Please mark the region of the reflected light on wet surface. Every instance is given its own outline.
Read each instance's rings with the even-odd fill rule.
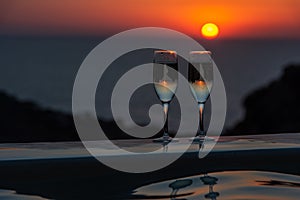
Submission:
[[[157,183],[141,187],[134,191],[130,199],[169,199],[173,200],[188,199],[192,200],[207,199],[218,199],[227,200],[240,199],[280,200],[284,199],[289,200],[299,199],[300,193],[300,177],[298,176],[279,173],[255,171],[229,171],[225,172],[219,172],[206,175],[200,175],[162,182]],[[185,187],[179,188],[175,195],[169,185],[180,181],[186,182],[188,181],[192,183],[191,185]],[[203,181],[203,177],[209,177],[212,182],[207,182]]]

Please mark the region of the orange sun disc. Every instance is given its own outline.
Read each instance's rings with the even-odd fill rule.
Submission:
[[[204,37],[208,39],[212,39],[216,38],[219,34],[219,29],[217,25],[213,23],[207,23],[203,25],[201,31],[201,32],[203,36]]]

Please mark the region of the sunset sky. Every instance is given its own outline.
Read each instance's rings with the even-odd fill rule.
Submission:
[[[296,38],[300,39],[300,0],[294,0],[205,0],[136,0],[53,0],[49,1],[43,0],[1,0],[0,5],[0,34],[5,35],[93,35],[105,35],[119,32],[131,28],[149,26],[156,26],[174,29],[196,37],[201,37],[200,32],[201,26],[207,22],[212,22],[217,24],[220,29],[220,33],[219,37],[224,38]]]

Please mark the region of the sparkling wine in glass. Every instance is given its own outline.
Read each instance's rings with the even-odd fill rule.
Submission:
[[[154,88],[158,97],[163,104],[164,116],[164,120],[163,137],[153,140],[157,142],[169,143],[172,139],[169,135],[168,130],[168,114],[169,104],[173,98],[175,94],[177,88],[178,76],[178,69],[177,54],[175,51],[165,50],[159,50],[154,52],[154,59],[153,74]]]
[[[190,60],[188,68],[188,78],[190,86],[192,93],[198,104],[200,120],[199,121],[199,128],[196,136],[194,139],[195,141],[199,141],[203,140],[206,135],[204,128],[203,115],[204,117],[204,106],[206,102],[209,97],[213,82],[213,62],[211,58],[211,51],[190,51]]]

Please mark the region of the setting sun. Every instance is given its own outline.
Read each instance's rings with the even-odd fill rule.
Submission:
[[[201,31],[202,35],[206,38],[208,39],[212,39],[217,37],[219,33],[219,29],[217,25],[212,23],[207,23],[203,25]]]

